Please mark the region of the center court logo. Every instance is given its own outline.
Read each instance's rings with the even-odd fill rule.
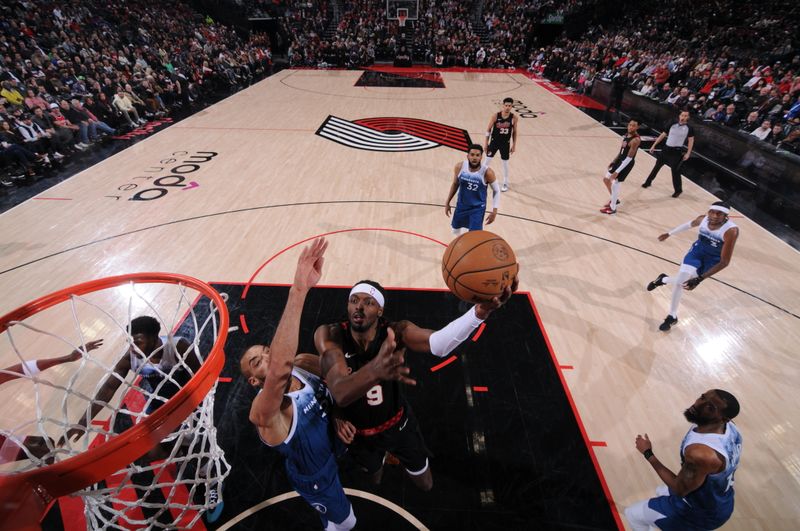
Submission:
[[[412,118],[389,117],[367,118],[351,121],[329,115],[315,133],[334,142],[357,149],[382,152],[400,152],[419,151],[444,146],[464,152],[468,152],[468,147],[472,142],[468,132],[463,129],[431,121]]]

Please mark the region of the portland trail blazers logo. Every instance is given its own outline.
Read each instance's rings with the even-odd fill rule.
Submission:
[[[462,129],[422,119],[392,117],[368,118],[351,121],[329,115],[316,132],[320,136],[346,146],[358,149],[383,152],[404,152],[430,149],[443,145],[464,152],[468,152],[468,146],[472,143],[468,132]]]

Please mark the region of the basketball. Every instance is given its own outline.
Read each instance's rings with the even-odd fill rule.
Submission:
[[[494,296],[500,296],[505,288],[512,284],[518,273],[519,268],[514,251],[504,239],[493,233],[481,230],[468,232],[459,236],[451,242],[444,254],[442,261],[442,272],[444,280],[451,292],[464,301],[477,303],[491,300]]]

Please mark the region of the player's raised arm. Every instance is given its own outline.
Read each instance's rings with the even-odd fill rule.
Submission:
[[[268,365],[261,393],[254,400],[251,407],[250,420],[259,427],[269,429],[282,420],[278,418],[286,387],[289,381],[297,350],[300,318],[308,291],[317,284],[321,275],[327,243],[324,238],[319,238],[308,247],[304,248],[298,261],[293,284],[290,289],[286,305],[271,345]]]

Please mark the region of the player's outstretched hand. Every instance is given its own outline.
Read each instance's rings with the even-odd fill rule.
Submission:
[[[97,349],[101,347],[103,343],[103,339],[93,340],[85,343],[85,350],[87,353]],[[76,349],[69,354],[69,361],[75,361],[81,359],[82,355],[81,349]]]
[[[346,420],[341,419],[334,417],[335,427],[337,435],[345,444],[351,444],[353,441],[356,434],[356,429],[354,425],[350,422]]]
[[[329,243],[322,237],[314,240],[310,246],[304,248],[298,260],[294,282],[295,287],[307,290],[313,287],[317,284],[321,277],[324,260],[324,254]]]
[[[404,366],[404,362],[405,348],[397,349],[394,330],[391,328],[387,328],[387,337],[382,344],[378,354],[371,362],[376,375],[381,380],[397,380],[403,383],[411,385],[416,385],[416,381],[408,376],[410,373],[410,369]]]
[[[640,435],[637,435],[635,442],[636,447],[639,452],[643,453],[648,450],[652,450],[652,444],[649,438],[647,433],[645,433],[644,436]]]
[[[507,286],[499,297],[494,297],[489,301],[480,303],[476,305],[476,316],[480,319],[486,319],[489,315],[493,311],[500,307],[508,301],[513,293],[517,290],[519,283],[519,278],[515,277],[511,285]]]

